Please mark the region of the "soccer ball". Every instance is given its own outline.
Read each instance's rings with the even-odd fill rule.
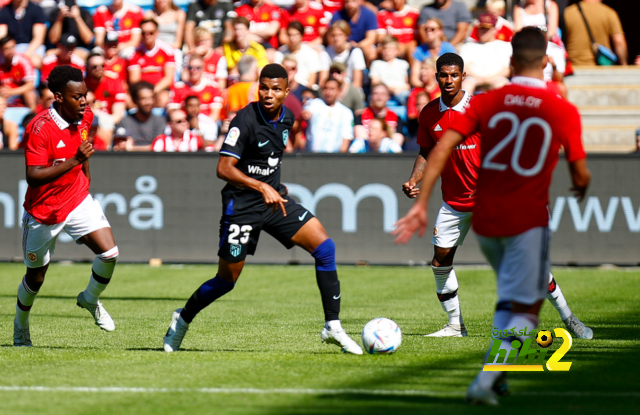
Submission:
[[[389,354],[398,350],[402,342],[402,334],[398,325],[392,320],[385,318],[375,318],[365,325],[362,332],[362,342],[365,349],[369,354]]]
[[[542,347],[545,348],[549,347],[552,343],[553,342],[553,338],[551,332],[547,330],[542,330],[537,333],[536,340],[537,344]]]

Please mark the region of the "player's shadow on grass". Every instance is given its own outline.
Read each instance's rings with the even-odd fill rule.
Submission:
[[[186,298],[182,297],[177,298],[171,297],[115,297],[105,296],[100,298],[103,300],[128,301],[186,301]],[[38,299],[70,300],[77,301],[77,296],[44,295],[38,295]],[[16,297],[15,293],[10,295],[0,295],[0,298],[14,298]]]

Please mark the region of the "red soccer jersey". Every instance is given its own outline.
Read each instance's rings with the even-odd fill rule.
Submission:
[[[88,107],[80,124],[69,124],[52,108],[39,114],[30,122],[26,128],[25,136],[27,141],[25,156],[27,166],[42,166],[49,167],[63,162],[68,159],[74,157],[81,142],[87,139],[94,115]],[[36,187],[29,186],[26,194],[24,206],[25,210],[38,221],[44,224],[51,225],[63,222],[71,212],[88,196],[89,182],[82,169],[82,165],[78,165],[52,182]]]
[[[324,10],[332,14],[332,15],[341,10],[344,8],[344,0],[322,0],[322,3],[324,7]]]
[[[513,27],[509,21],[499,16],[496,25],[496,31],[497,29],[496,38],[497,40],[501,40],[507,42],[511,42],[514,33],[513,31]],[[469,36],[473,41],[478,42],[478,22],[476,21]]]
[[[34,81],[36,77],[35,72],[30,60],[22,54],[16,53],[11,61],[10,65],[4,65],[0,66],[0,81],[2,85],[11,88],[16,88],[29,81]]]
[[[141,75],[140,80],[147,81],[155,85],[164,77],[164,67],[168,65],[175,65],[175,61],[173,47],[164,41],[157,39],[153,49],[147,50],[145,46],[141,44],[129,60],[128,66],[128,70],[140,69]]]
[[[105,75],[99,83],[96,82],[91,79],[86,79],[85,83],[88,89],[94,93],[96,106],[107,113],[111,114],[114,103],[124,103],[126,99],[126,94],[123,86],[120,81]]]
[[[413,88],[411,91],[407,101],[407,118],[412,119],[418,118],[419,114],[416,107],[417,101],[417,97],[420,93],[425,92],[425,88]],[[437,88],[430,93],[426,93],[429,95],[429,102],[441,96],[441,92],[438,86]]]
[[[548,226],[549,214],[547,210],[552,173],[557,162],[560,147],[564,147],[567,162],[572,162],[586,157],[581,140],[581,120],[576,107],[549,91],[543,81],[531,78],[515,77],[510,84],[500,89],[479,95],[472,100],[464,115],[458,117],[451,128],[465,136],[481,133],[481,160],[473,222],[474,230],[480,235],[490,237],[506,237],[520,234],[534,227]]]
[[[261,6],[256,9],[247,4],[242,5],[235,10],[238,16],[242,16],[248,19],[251,24],[250,31],[263,30],[268,28],[271,22],[276,21],[281,23],[282,19],[282,10],[276,5],[264,2]],[[275,48],[278,48],[279,45],[277,32],[269,39],[269,43]]]
[[[399,118],[396,113],[388,109],[387,108],[384,119],[388,126],[392,128],[397,132]],[[371,109],[368,107],[363,110],[363,111],[360,117],[361,123],[368,130],[370,122],[375,118],[377,118]]]
[[[124,3],[121,9],[113,14],[107,6],[102,6],[98,7],[93,18],[95,32],[114,31],[118,31],[118,42],[125,43],[131,39],[131,34],[135,32],[141,33],[140,23],[144,18],[142,9],[135,5]]]
[[[109,60],[105,60],[105,65],[104,72],[105,76],[115,79],[119,80],[123,85],[127,82],[127,63],[122,57],[117,56]]]
[[[177,144],[172,137],[164,134],[155,138],[151,145],[152,151],[157,152],[195,152],[203,148],[203,140],[199,135],[190,130],[186,130],[183,135],[183,138]]]
[[[84,60],[75,54],[71,54],[71,58],[69,63],[59,63],[59,59],[57,55],[52,54],[47,56],[42,60],[41,80],[45,83],[52,69],[59,65],[68,65],[81,70],[84,75],[85,69],[85,64]]]
[[[417,9],[407,6],[406,6],[400,11],[381,10],[378,14],[378,33],[387,33],[397,38],[399,42],[405,44],[415,40],[416,24],[420,14],[420,13]]]
[[[472,211],[474,207],[477,180],[480,161],[480,137],[476,134],[470,136],[462,143],[455,148],[441,175],[441,188],[444,201],[457,211],[466,212]],[[440,98],[434,100],[427,104],[420,113],[417,143],[422,147],[431,148],[435,147],[447,129],[454,125],[453,121],[457,119],[457,113],[461,113],[470,100],[471,96],[465,92],[462,101],[452,108],[447,107]]]
[[[211,114],[212,109],[217,108],[222,108],[223,100],[220,90],[210,83],[203,79],[200,84],[195,86],[184,82],[177,82],[172,89],[172,98],[168,108],[175,109],[180,108],[184,106],[184,102],[187,97],[192,95],[196,95],[201,99],[200,112],[208,116]]]
[[[289,21],[298,20],[304,27],[304,32],[302,41],[307,42],[315,40],[320,34],[320,29],[327,28],[331,19],[331,13],[325,10],[321,4],[315,1],[309,1],[308,7],[297,9],[291,14]]]

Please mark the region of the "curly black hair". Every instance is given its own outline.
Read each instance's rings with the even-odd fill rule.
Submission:
[[[454,53],[446,53],[439,57],[436,63],[437,72],[439,73],[443,66],[457,66],[462,74],[464,71],[464,62],[462,58],[458,55]]]
[[[62,93],[64,89],[69,82],[84,82],[82,71],[68,65],[55,66],[46,80],[50,90],[54,93]]]

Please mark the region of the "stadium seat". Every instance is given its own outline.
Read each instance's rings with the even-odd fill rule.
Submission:
[[[179,7],[186,12],[188,8],[188,6],[195,0],[175,0],[174,3],[175,5]]]
[[[145,11],[147,11],[153,8],[154,4],[154,0],[127,0],[128,3],[139,6],[141,8]]]
[[[101,6],[107,6],[112,4],[112,0],[77,0],[76,3],[78,6],[90,12],[92,16],[94,15],[97,8]]]
[[[21,142],[24,131],[23,127],[21,126],[23,119],[32,111],[26,107],[6,107],[4,114],[3,119],[8,120],[15,122],[18,126],[18,142]]]
[[[406,106],[396,105],[391,105],[387,104],[387,108],[389,109],[398,115],[402,120],[402,121],[406,123],[407,117],[407,111]]]

